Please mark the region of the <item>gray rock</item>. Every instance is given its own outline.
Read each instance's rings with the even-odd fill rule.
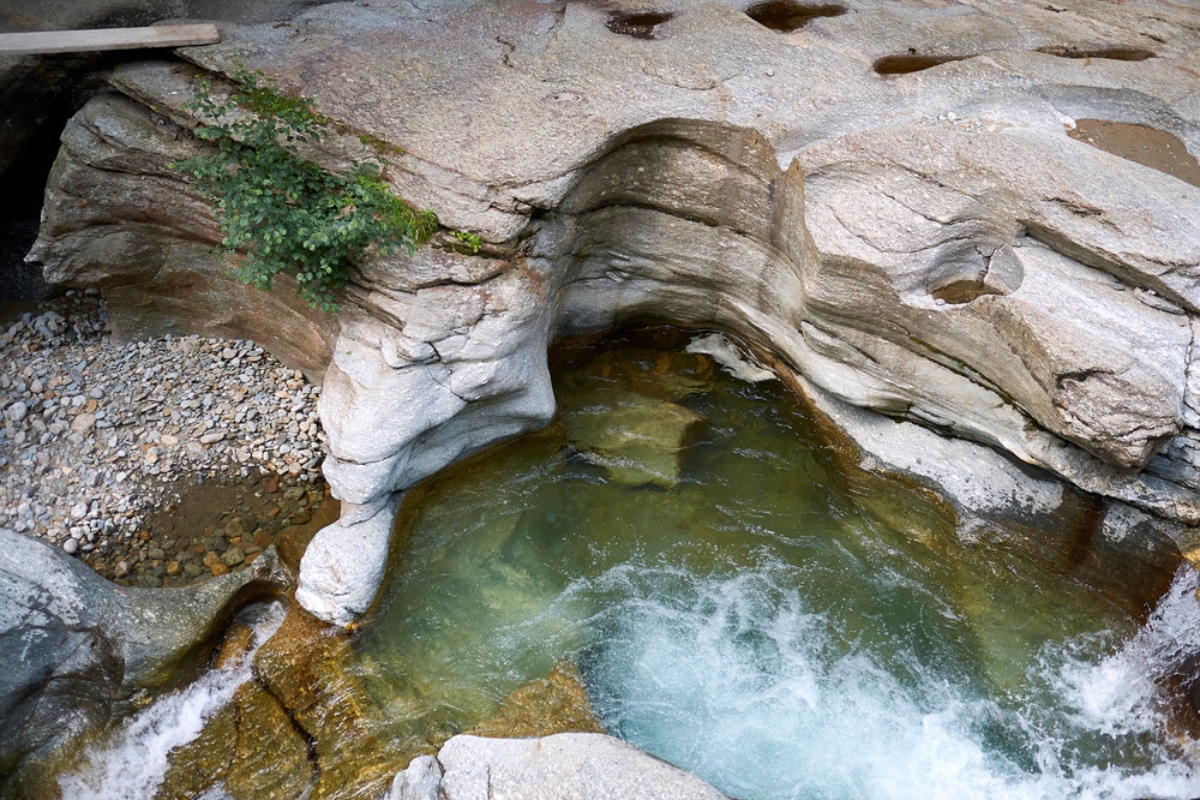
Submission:
[[[537,739],[494,739],[463,735],[452,737],[437,755],[444,771],[440,789],[446,800],[487,800],[494,797],[537,798],[548,800],[591,800],[598,797],[607,800],[724,800],[724,795],[696,777],[613,737],[590,733],[563,733]]]
[[[4,416],[8,419],[15,423],[23,420],[28,412],[28,407],[26,403],[22,401],[16,401],[7,406],[4,410]]]
[[[439,791],[443,773],[440,763],[432,756],[419,756],[413,760],[405,770],[396,775],[386,800],[442,800]]]
[[[343,502],[339,521],[320,530],[310,543],[301,564],[299,582],[296,592],[297,601],[319,618],[340,625],[348,625],[364,613],[372,604],[384,574],[394,517],[401,496],[393,493],[374,506],[357,506]],[[318,557],[308,558],[308,552],[318,553]]]
[[[0,773],[18,781],[17,773],[35,766],[86,731],[106,723],[114,707],[140,691],[162,687],[179,678],[185,662],[204,655],[203,646],[246,593],[283,589],[286,581],[272,550],[257,559],[252,570],[234,573],[191,587],[152,590],[117,587],[58,549],[0,527],[0,671],[6,678],[0,682]]]

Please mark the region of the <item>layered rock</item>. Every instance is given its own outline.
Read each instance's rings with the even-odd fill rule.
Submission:
[[[302,564],[299,600],[321,618],[345,624],[368,609],[383,573],[397,493],[489,443],[538,427],[555,413],[544,354],[551,339],[651,316],[736,332],[840,403],[994,447],[1095,492],[1183,524],[1200,523],[1200,404],[1192,344],[1200,296],[1200,188],[1069,137],[1075,117],[1149,123],[1200,148],[1199,11],[1161,1],[1104,8],[1079,0],[1053,5],[980,2],[926,6],[872,3],[785,33],[765,27],[731,4],[678,2],[641,27],[621,23],[620,9],[581,4],[465,5],[425,12],[407,4],[327,5],[279,25],[229,29],[222,44],[181,53],[203,69],[229,75],[240,62],[316,99],[346,132],[311,155],[334,169],[376,154],[363,142],[383,140],[406,151],[384,156],[386,177],[415,205],[435,209],[446,226],[476,231],[488,244],[474,255],[445,242],[362,266],[334,318],[310,316],[284,293],[266,300],[218,283],[224,266],[204,252],[216,229],[165,163],[195,149],[186,132],[194,69],[164,61],[117,68],[111,83],[128,98],[98,97],[71,122],[48,194],[43,232],[34,254],[58,282],[107,286],[111,305],[128,307],[128,327],[169,314],[137,305],[155,295],[176,313],[181,284],[192,281],[194,318],[172,317],[180,327],[211,325],[218,309],[260,309],[222,322],[313,365],[329,357],[320,409],[332,450],[324,468],[344,517],[316,537]]]

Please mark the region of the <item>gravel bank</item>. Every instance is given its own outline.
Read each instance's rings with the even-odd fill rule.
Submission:
[[[0,525],[49,541],[76,555],[126,548],[144,534],[150,513],[178,501],[179,486],[279,475],[288,486],[319,483],[325,440],[315,413],[320,390],[250,341],[171,337],[121,346],[110,342],[103,301],[94,290],[69,293],[0,330]]]

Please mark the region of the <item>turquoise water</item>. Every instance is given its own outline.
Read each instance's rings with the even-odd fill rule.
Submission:
[[[521,683],[545,676],[563,656],[575,660],[605,728],[744,800],[807,798],[1091,798],[1190,797],[1200,793],[1194,752],[1164,731],[1157,687],[1146,676],[1163,641],[1200,636],[1200,615],[1184,581],[1143,631],[1111,602],[1011,554],[959,544],[947,506],[901,485],[840,469],[809,415],[778,382],[746,383],[729,378],[706,356],[682,351],[690,335],[665,330],[649,341],[618,338],[562,356],[555,378],[562,418],[549,429],[492,451],[415,491],[406,500],[391,577],[378,615],[358,643],[363,678],[392,723],[386,735],[401,741],[444,738],[495,714],[502,699]]]

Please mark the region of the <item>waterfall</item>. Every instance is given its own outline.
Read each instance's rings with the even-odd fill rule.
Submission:
[[[105,740],[86,748],[81,769],[61,777],[59,783],[63,800],[152,800],[164,779],[172,750],[190,743],[200,734],[209,718],[232,699],[238,687],[252,679],[251,668],[255,652],[282,624],[287,611],[282,604],[274,603],[267,606],[248,610],[246,619],[254,633],[251,650],[218,669],[211,670],[195,682],[158,700],[129,718]],[[210,792],[203,800],[220,800],[223,794]]]

